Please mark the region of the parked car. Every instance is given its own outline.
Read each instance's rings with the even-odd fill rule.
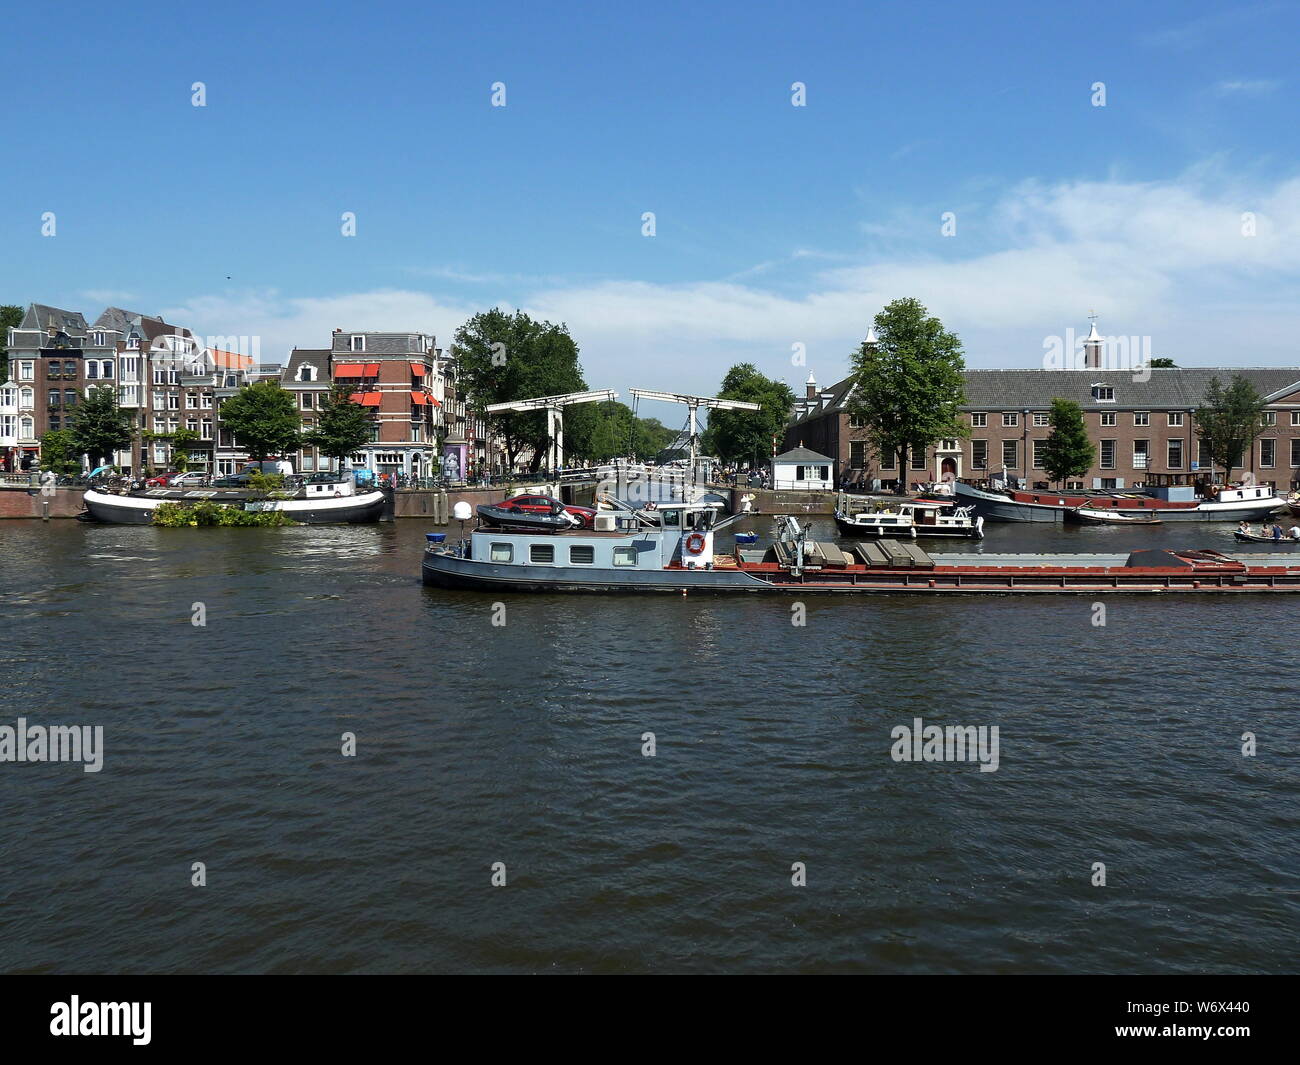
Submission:
[[[170,485],[173,479],[181,476],[181,471],[168,471],[154,476],[146,480],[147,487],[164,487]]]
[[[527,512],[550,513],[554,507],[560,506],[569,514],[580,519],[584,528],[591,528],[597,510],[589,507],[565,504],[555,498],[538,495],[520,495],[504,501],[499,506],[506,507],[516,507]]]
[[[202,472],[192,471],[174,476],[169,480],[168,487],[176,488],[189,487],[197,487],[206,485],[208,481],[208,475]]]
[[[249,483],[249,475],[244,473],[228,475],[218,478],[211,482],[211,487],[222,488],[227,488],[246,487]]]

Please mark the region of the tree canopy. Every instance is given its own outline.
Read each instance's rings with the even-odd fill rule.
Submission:
[[[92,468],[97,467],[115,452],[129,447],[133,438],[134,428],[131,414],[119,407],[115,388],[110,385],[87,389],[76,409],[69,419],[72,443],[76,450],[89,456]]]
[[[1195,413],[1196,434],[1205,446],[1210,458],[1212,472],[1215,465],[1225,469],[1225,482],[1230,481],[1232,468],[1244,465],[1243,456],[1249,452],[1263,428],[1264,399],[1253,384],[1239,374],[1234,374],[1226,389],[1217,377],[1212,378],[1206,392],[1204,403]]]
[[[566,409],[564,429],[566,442],[566,453],[574,457],[597,462],[619,457],[629,456],[642,459],[651,458],[677,435],[662,425],[657,419],[636,417],[625,403],[611,402],[576,405]]]
[[[731,366],[722,381],[717,397],[761,404],[761,411],[710,409],[708,415],[708,427],[702,442],[704,452],[725,461],[742,461],[758,462],[772,453],[773,436],[780,442],[794,403],[794,392],[785,382],[766,377],[752,363],[742,363]]]
[[[1043,466],[1051,481],[1061,482],[1068,478],[1083,476],[1092,467],[1095,455],[1095,447],[1089,437],[1080,404],[1059,397],[1053,399],[1050,414],[1051,431],[1045,443],[1043,454]]]
[[[318,449],[323,454],[339,463],[371,440],[375,421],[366,409],[352,399],[352,386],[336,384],[322,397],[316,427],[303,435],[303,442]]]
[[[861,421],[868,443],[880,456],[897,455],[899,471],[906,471],[909,449],[925,449],[941,439],[967,435],[958,419],[959,407],[964,403],[963,354],[961,342],[915,298],[894,299],[874,317],[875,343],[862,342],[851,363],[855,387],[848,405],[850,415]],[[905,485],[906,475],[900,477],[900,488]]]
[[[458,362],[459,383],[470,407],[481,414],[491,404],[587,390],[578,356],[578,348],[565,325],[536,321],[520,310],[510,314],[495,308],[475,315],[456,331],[449,352]],[[547,441],[546,418],[544,411],[504,412],[487,415],[488,421],[505,442],[508,463],[512,468],[517,454],[532,448],[534,471],[545,457]]]
[[[222,426],[232,432],[239,444],[247,450],[251,459],[264,460],[297,450],[300,445],[300,417],[293,396],[274,380],[260,381],[243,388],[222,402],[218,414]]]
[[[40,460],[42,469],[52,470],[57,474],[75,474],[80,471],[80,453],[77,448],[71,430],[67,429],[46,431],[40,438],[41,447]]]

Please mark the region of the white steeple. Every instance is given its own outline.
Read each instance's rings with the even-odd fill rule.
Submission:
[[[869,328],[869,329],[864,342],[869,345],[873,345],[878,343],[878,339],[874,327],[873,323]]]
[[[1084,339],[1084,368],[1102,368],[1102,350],[1104,338],[1098,333],[1095,320],[1097,316],[1095,312],[1089,315],[1091,322],[1090,334]]]

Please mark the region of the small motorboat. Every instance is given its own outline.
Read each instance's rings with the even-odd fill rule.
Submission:
[[[528,510],[518,506],[508,506],[489,504],[479,504],[476,509],[478,515],[485,523],[501,528],[519,529],[538,532],[559,532],[581,527],[581,520],[570,514],[559,503],[548,511]]]
[[[1235,540],[1239,542],[1293,544],[1300,543],[1300,539],[1284,535],[1280,537],[1275,537],[1271,534],[1263,535],[1235,530],[1234,535]]]
[[[734,541],[738,544],[755,544],[758,538],[758,534],[753,532],[738,532],[734,534]]]
[[[1084,524],[1115,525],[1159,525],[1163,522],[1158,518],[1149,517],[1143,513],[1125,513],[1115,510],[1095,508],[1084,505],[1067,511],[1066,516],[1072,520]]]

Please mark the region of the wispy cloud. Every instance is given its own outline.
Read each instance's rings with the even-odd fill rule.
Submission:
[[[1265,96],[1274,93],[1282,84],[1280,79],[1256,79],[1254,80],[1227,80],[1219,81],[1214,87],[1215,95],[1222,97],[1243,95],[1248,96]]]

